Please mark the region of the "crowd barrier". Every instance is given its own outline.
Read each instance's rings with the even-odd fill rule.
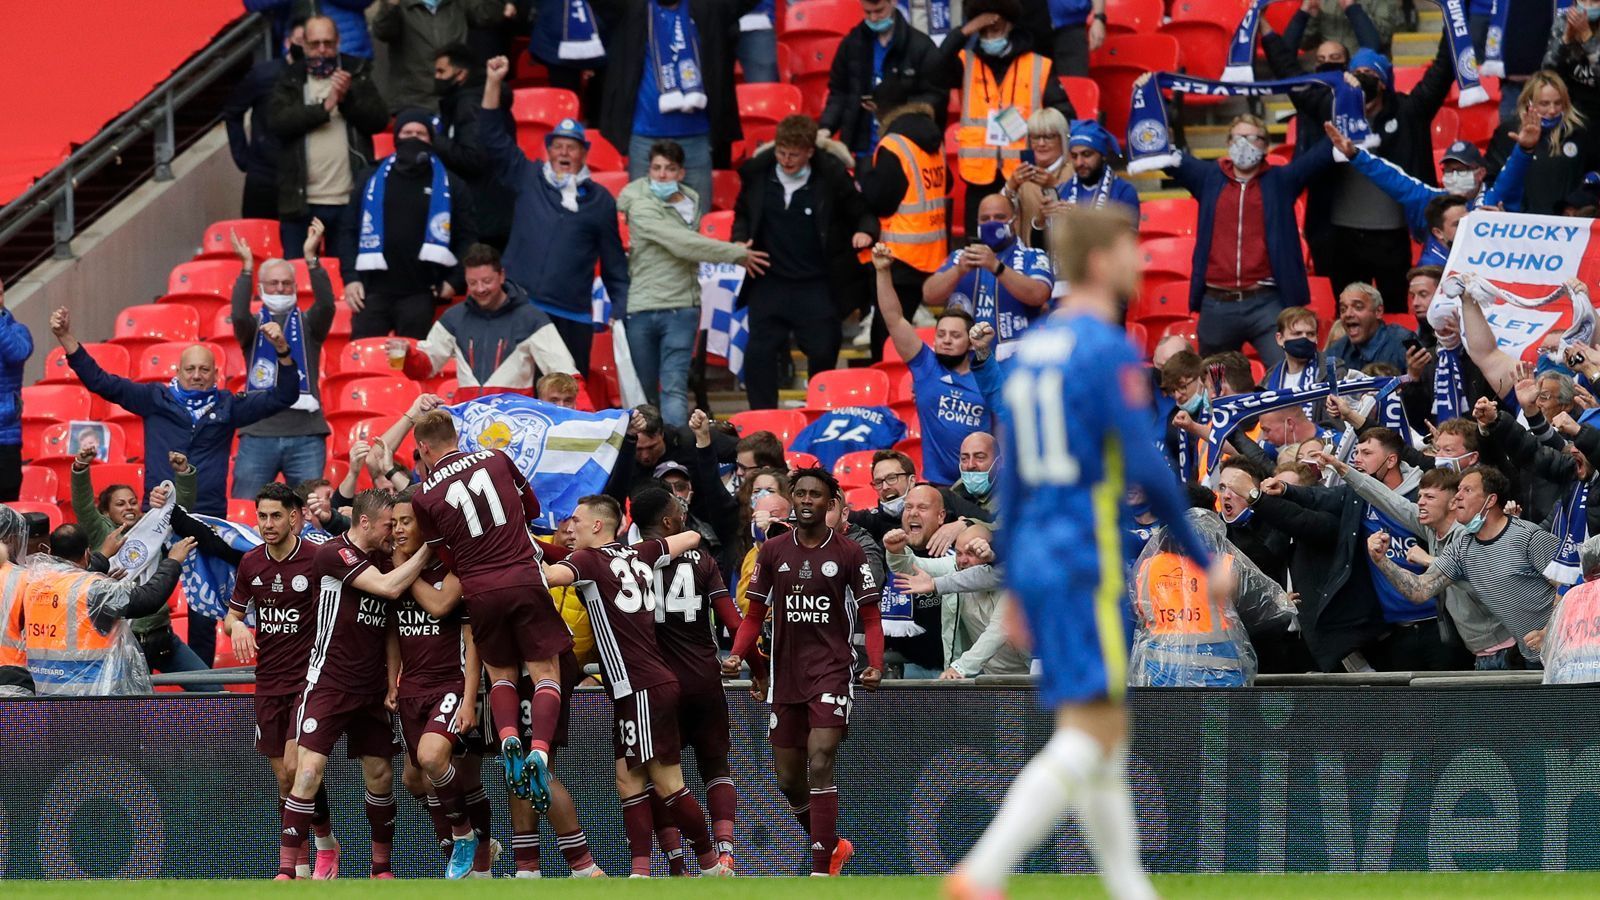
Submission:
[[[1600,692],[1591,687],[1490,686],[1468,678],[1417,679],[1407,686],[1268,687],[1234,691],[1138,691],[1129,699],[1137,727],[1130,769],[1147,864],[1159,872],[1345,871],[1600,868]],[[252,700],[244,696],[164,694],[145,698],[0,700],[0,874],[7,878],[112,877],[269,877],[275,869],[279,821],[273,779],[253,748]],[[971,685],[954,689],[897,687],[858,697],[837,773],[842,795],[841,832],[857,845],[852,874],[938,873],[952,865],[981,833],[1017,772],[1050,735],[1051,721],[1026,688]],[[797,875],[809,868],[806,842],[770,776],[766,709],[741,690],[730,689],[734,777],[739,791],[738,858],[740,875]],[[598,862],[614,874],[629,868],[612,775],[609,703],[601,693],[582,690],[573,701],[573,743],[559,758],[558,771],[572,792]],[[356,766],[336,758],[329,772],[335,827],[345,845],[344,872],[361,874],[368,836]],[[394,862],[399,876],[437,876],[443,867],[425,816],[396,781],[400,810]],[[1074,826],[1028,860],[1030,871],[1088,871],[1090,858]],[[499,768],[490,761],[483,774],[495,802],[497,837],[509,844]],[[542,837],[544,869],[552,876],[566,871],[549,829]],[[691,754],[685,754],[685,775],[698,791]],[[508,851],[496,873],[512,868]]]

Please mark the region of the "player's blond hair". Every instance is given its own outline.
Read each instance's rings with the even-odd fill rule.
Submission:
[[[1087,277],[1088,261],[1091,254],[1109,248],[1129,236],[1137,236],[1136,226],[1131,215],[1120,204],[1113,208],[1091,208],[1080,206],[1067,209],[1052,218],[1052,249],[1057,271],[1070,285],[1084,281]]]
[[[457,432],[454,421],[447,411],[436,409],[420,414],[414,423],[414,435],[417,442],[426,444],[431,447],[455,446],[457,439]]]

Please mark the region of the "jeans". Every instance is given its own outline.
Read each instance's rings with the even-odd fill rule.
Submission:
[[[1527,665],[1518,648],[1513,645],[1486,655],[1480,655],[1475,657],[1474,669],[1480,671],[1510,671],[1527,669]]]
[[[647,177],[650,161],[649,151],[652,144],[659,140],[671,140],[683,148],[685,159],[685,172],[684,183],[698,195],[700,214],[711,212],[712,182],[712,153],[709,135],[702,135],[672,138],[655,138],[634,133],[628,147],[628,173],[631,180]]]
[[[323,435],[305,435],[273,437],[241,435],[235,464],[231,495],[233,499],[253,500],[263,485],[274,480],[280,472],[290,487],[322,477],[326,467],[327,437]]]
[[[736,57],[743,70],[745,83],[774,83],[779,81],[776,47],[776,33],[774,29],[766,29],[758,31],[741,31],[736,48]]]
[[[356,259],[356,218],[361,215],[357,202],[353,200],[343,205],[309,205],[307,214],[294,218],[280,219],[280,238],[286,260],[303,258],[303,246],[307,236],[312,218],[319,218],[325,227],[322,257],[339,259],[342,272],[354,272]]]
[[[145,657],[150,669],[165,674],[184,672],[206,671],[211,668],[183,641],[174,632],[166,631],[168,643],[165,647],[145,646]],[[188,684],[183,687],[184,691],[199,692],[222,692],[225,688],[219,684]],[[212,622],[214,631],[214,620],[205,620]],[[190,624],[197,624],[198,620]]]
[[[926,680],[937,680],[942,674],[942,670],[929,668],[908,661],[903,664],[903,671],[901,677],[905,679]]]
[[[630,314],[625,325],[632,360],[649,402],[658,406],[665,422],[670,425],[685,426],[688,420],[688,382],[690,365],[701,313],[696,306],[677,309],[644,311]]]
[[[1202,356],[1220,352],[1240,349],[1245,342],[1253,343],[1264,366],[1269,369],[1283,360],[1283,350],[1275,340],[1277,316],[1284,306],[1276,290],[1267,289],[1251,297],[1236,301],[1218,300],[1208,293],[1203,299],[1197,329],[1199,352]]]

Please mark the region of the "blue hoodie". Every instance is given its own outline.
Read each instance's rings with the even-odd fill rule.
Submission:
[[[0,446],[18,446],[22,443],[21,424],[21,390],[23,379],[23,366],[33,353],[33,341],[29,329],[14,317],[9,310],[0,307]]]

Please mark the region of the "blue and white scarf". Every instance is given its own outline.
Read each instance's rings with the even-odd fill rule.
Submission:
[[[1278,0],[1253,0],[1244,9],[1228,51],[1226,66],[1222,76],[1223,82],[1236,83],[1247,83],[1254,80],[1253,61],[1259,20],[1266,6]]]
[[[1322,382],[1309,387],[1291,390],[1274,390],[1220,397],[1211,400],[1208,443],[1212,447],[1212,458],[1217,458],[1224,443],[1244,420],[1269,412],[1320,401],[1329,396],[1343,393],[1376,391],[1381,401],[1393,396],[1398,406],[1399,377],[1381,379],[1349,380],[1334,383]],[[1380,417],[1385,425],[1390,425],[1394,418],[1388,403],[1379,402],[1385,408]],[[1220,469],[1213,469],[1212,480],[1220,473]],[[1400,424],[1404,422],[1403,407],[1400,412]]]
[[[1447,348],[1440,346],[1437,350],[1433,386],[1432,416],[1436,424],[1467,415],[1471,407],[1466,394],[1460,359],[1463,347]]]
[[[1377,142],[1366,119],[1362,91],[1346,83],[1342,72],[1312,73],[1288,79],[1240,84],[1205,80],[1158,71],[1143,86],[1133,89],[1128,126],[1129,163],[1126,171],[1132,174],[1176,166],[1180,158],[1172,143],[1162,94],[1163,90],[1213,96],[1263,97],[1278,94],[1291,94],[1320,87],[1333,89],[1333,124],[1359,147],[1375,146]]]
[[[197,423],[207,415],[216,405],[219,393],[215,388],[211,388],[193,391],[182,388],[179,383],[178,378],[174,377],[170,383],[170,387],[176,397],[186,408],[193,422]]]
[[[1061,199],[1069,206],[1078,206],[1080,192],[1092,200],[1084,204],[1096,209],[1103,208],[1109,200],[1114,177],[1109,164],[1102,167],[1102,179],[1097,186],[1086,188],[1081,184],[1076,173],[1063,187]]]
[[[661,113],[693,112],[706,108],[707,101],[699,55],[697,29],[684,0],[680,0],[675,8],[669,9],[656,2],[650,3],[649,41],[658,90],[658,108]]]
[[[1503,53],[1503,39],[1509,15],[1510,0],[1495,0],[1492,8],[1490,22],[1486,32],[1484,60],[1479,68],[1479,73],[1484,76],[1503,77],[1505,73]]]
[[[604,59],[605,49],[596,29],[594,13],[586,0],[565,0],[566,13],[563,25],[562,37],[558,47],[558,58],[565,61],[579,61]]]
[[[159,486],[166,489],[166,501],[161,507],[148,509],[128,533],[118,552],[110,562],[110,569],[124,573],[123,580],[133,584],[145,584],[154,574],[163,546],[172,533],[171,519],[177,506],[176,495],[172,482],[168,479]]]
[[[257,332],[252,351],[246,386],[247,391],[265,391],[275,388],[278,374],[277,352],[265,335],[262,327],[274,319],[270,310],[264,305],[259,313]],[[302,316],[299,308],[291,306],[283,325],[283,333],[289,348],[289,353],[298,370],[299,394],[291,408],[298,410],[315,411],[321,406],[311,391],[306,356]]]
[[[1465,4],[1466,0],[1433,0],[1441,9],[1444,16],[1444,30],[1455,64],[1456,81],[1459,88],[1459,107],[1466,107],[1490,101],[1487,92],[1480,84],[1476,54],[1468,28]]]
[[[381,163],[377,172],[369,178],[362,198],[362,216],[356,270],[361,271],[383,271],[388,269],[384,253],[386,241],[384,207],[387,180],[396,158],[391,155]],[[458,260],[450,249],[451,227],[451,200],[446,169],[436,154],[429,153],[432,177],[427,224],[422,245],[418,255],[419,259],[445,266],[454,266]]]
[[[1563,585],[1575,584],[1582,580],[1582,570],[1578,549],[1587,537],[1587,511],[1590,488],[1594,480],[1592,475],[1588,480],[1574,483],[1552,512],[1553,530],[1558,543],[1558,551],[1543,571],[1544,577]]]

